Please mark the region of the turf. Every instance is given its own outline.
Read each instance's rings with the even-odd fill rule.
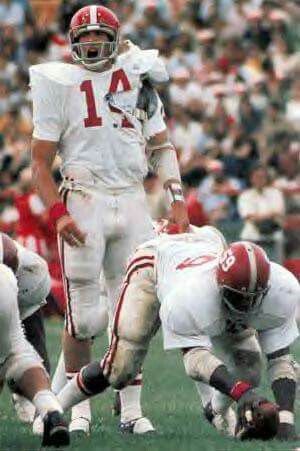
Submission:
[[[163,353],[159,335],[153,342],[151,350],[145,363],[144,372],[145,387],[143,397],[144,412],[149,416],[159,431],[154,435],[146,437],[138,436],[122,436],[117,430],[117,418],[113,417],[111,411],[113,396],[111,390],[93,400],[93,407],[94,421],[92,433],[89,438],[74,439],[69,449],[76,451],[109,451],[113,450],[160,451],[236,451],[241,450],[250,451],[293,450],[300,446],[300,442],[282,443],[275,441],[265,443],[261,442],[241,443],[219,435],[203,420],[196,392],[192,382],[185,377],[180,356],[175,352]],[[5,389],[1,396],[0,403],[0,449],[5,451],[14,450],[22,451],[40,449],[40,439],[33,436],[29,427],[20,423],[14,413],[8,391]],[[47,323],[48,347],[53,369],[59,352],[61,323],[52,320]],[[94,350],[96,355],[101,355],[106,344],[103,338],[102,343],[95,343]],[[300,359],[300,342],[294,348],[296,356]],[[300,422],[298,418],[298,431],[300,428]],[[297,409],[300,415],[300,404]]]

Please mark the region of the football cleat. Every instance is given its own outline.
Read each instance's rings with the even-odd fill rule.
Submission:
[[[13,405],[17,415],[21,422],[30,424],[33,422],[35,414],[35,406],[26,398],[22,396],[15,393],[13,393],[12,396]]]
[[[70,437],[67,424],[66,424],[61,413],[57,411],[52,411],[47,414],[44,419],[44,429],[42,443],[42,447],[51,447],[49,446],[59,447],[68,446],[70,442]]]
[[[141,417],[141,418],[136,419],[125,422],[121,422],[119,426],[120,432],[126,434],[142,434],[151,433],[155,432],[155,429],[149,419],[145,417]]]
[[[88,435],[90,434],[91,424],[89,419],[84,417],[77,417],[71,420],[69,427],[69,432],[75,435]]]

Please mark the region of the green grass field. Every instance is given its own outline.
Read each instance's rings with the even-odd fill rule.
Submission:
[[[219,435],[203,420],[200,410],[198,398],[193,383],[185,377],[180,355],[174,352],[163,353],[160,337],[157,337],[153,342],[144,370],[144,378],[145,384],[143,400],[144,412],[150,417],[157,428],[157,434],[148,437],[136,436],[121,436],[117,429],[118,420],[111,413],[113,396],[111,390],[93,400],[93,411],[94,421],[91,437],[73,440],[69,449],[76,451],[109,451],[113,450],[160,451],[235,451],[242,450],[249,451],[292,450],[300,446],[300,442],[282,443],[275,441],[267,443],[260,442],[242,443]],[[30,427],[21,424],[14,413],[9,393],[6,389],[0,398],[0,449],[5,451],[14,450],[22,451],[40,449],[40,439],[32,435]],[[60,333],[62,325],[56,321],[52,321],[47,324],[48,347],[53,369],[60,350]],[[96,355],[101,355],[105,346],[103,338],[103,346],[96,342],[94,349]],[[300,343],[295,348],[295,353],[300,359]],[[300,406],[298,401],[297,410],[300,415]],[[298,418],[298,431],[300,428],[300,423]]]

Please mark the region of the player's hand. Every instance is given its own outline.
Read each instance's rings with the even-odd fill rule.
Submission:
[[[273,438],[277,433],[279,425],[279,419],[278,406],[275,404],[270,402],[265,398],[257,394],[255,390],[251,389],[246,392],[238,401],[238,411],[237,409],[238,419],[236,429],[236,437],[242,440],[248,440],[255,439],[268,440]]]
[[[57,232],[70,246],[75,247],[79,247],[85,245],[85,234],[80,230],[75,222],[72,217],[68,213],[57,220],[56,224],[56,228]]]
[[[170,227],[172,225],[176,225],[178,229],[178,233],[183,233],[188,231],[189,227],[189,220],[186,205],[183,201],[177,201],[173,202],[171,206],[171,210],[169,220]]]
[[[278,429],[276,436],[277,439],[283,441],[292,441],[299,440],[299,436],[297,436],[295,428],[295,426],[291,424],[285,423],[280,423]]]
[[[237,420],[234,410],[230,406],[224,413],[218,413],[213,410],[212,405],[210,400],[204,408],[204,414],[206,418],[219,432],[232,437],[235,435],[235,432]]]

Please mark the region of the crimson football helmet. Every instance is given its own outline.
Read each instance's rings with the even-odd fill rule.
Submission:
[[[71,45],[72,57],[75,62],[80,63],[90,70],[97,70],[106,62],[116,57],[118,51],[120,23],[115,14],[109,9],[103,6],[95,5],[86,6],[78,10],[73,16],[70,23],[69,34]],[[104,33],[108,36],[109,42],[96,41],[79,42],[80,35],[90,31],[96,31]]]
[[[220,288],[223,301],[226,307],[231,311],[240,314],[255,311],[260,307],[261,303],[269,288],[270,262],[264,250],[259,246],[250,242],[243,241],[232,243],[223,253],[220,258],[217,269],[217,281]]]

